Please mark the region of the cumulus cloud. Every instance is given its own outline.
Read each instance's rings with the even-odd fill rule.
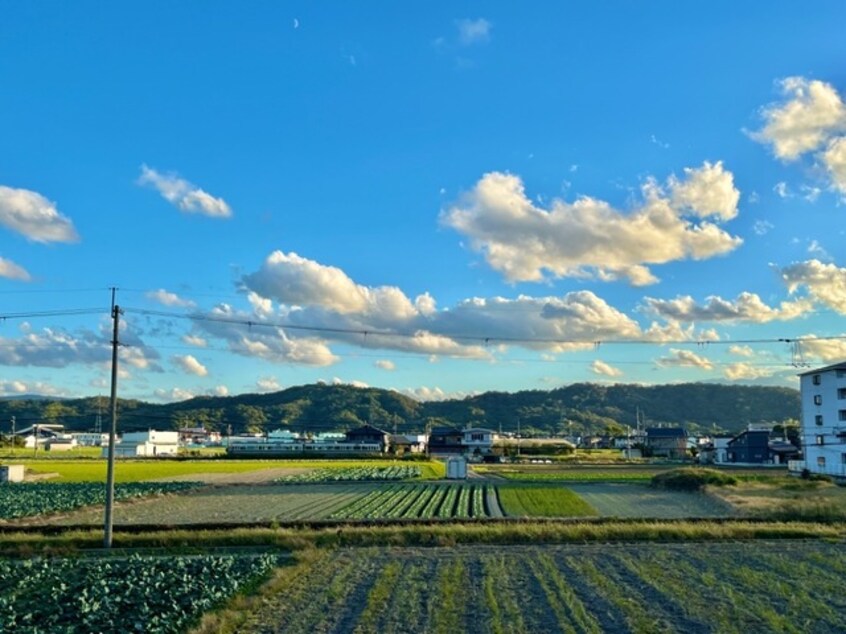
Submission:
[[[0,224],[22,235],[31,241],[41,243],[58,242],[69,243],[76,242],[80,239],[71,220],[59,213],[55,205],[39,193],[24,189],[18,189],[0,185]]]
[[[180,297],[176,294],[165,290],[166,289],[159,289],[157,290],[146,293],[146,297],[149,299],[169,307],[177,307],[192,308],[196,306],[195,302]]]
[[[714,367],[712,361],[689,350],[671,348],[669,351],[669,356],[661,357],[657,362],[660,367],[689,367],[710,370]]]
[[[24,268],[10,260],[0,257],[0,278],[3,278],[26,282],[31,281],[31,275]]]
[[[450,392],[446,392],[439,387],[433,387],[421,386],[414,388],[406,388],[399,390],[394,390],[400,393],[419,401],[435,401],[456,400],[465,398],[476,393],[473,392],[466,392],[460,391]]]
[[[64,368],[74,364],[99,365],[111,363],[111,333],[105,327],[99,334],[85,328],[75,332],[54,328],[44,328],[38,332],[25,327],[22,336],[15,338],[0,337],[0,366]],[[135,330],[124,321],[121,328],[120,339],[123,345],[119,350],[120,363],[124,363],[136,369],[149,370],[160,372],[162,368],[157,362],[159,355],[154,349],[145,344]]]
[[[458,40],[461,45],[466,46],[487,42],[490,38],[490,33],[493,25],[487,20],[483,18],[477,19],[461,19],[456,21],[456,26],[458,30]]]
[[[644,307],[647,312],[668,319],[684,322],[704,321],[765,323],[776,320],[781,321],[795,319],[812,310],[813,306],[812,302],[806,299],[781,302],[778,307],[768,306],[756,293],[742,292],[733,300],[727,300],[717,296],[708,296],[704,304],[699,304],[690,296],[680,296],[671,300],[665,300],[648,297],[644,298]]]
[[[833,264],[824,263],[817,259],[812,259],[807,261],[795,263],[781,269],[781,277],[791,294],[804,287],[812,298],[824,304],[842,314],[846,314],[846,269],[838,267]]]
[[[693,327],[684,327],[677,322],[653,323],[646,328],[590,291],[571,292],[563,296],[535,297],[521,295],[513,299],[499,297],[466,299],[448,308],[437,309],[435,299],[426,293],[411,301],[400,289],[393,287],[368,287],[356,283],[342,271],[295,255],[275,252],[256,273],[242,276],[242,288],[277,301],[278,305],[273,315],[257,311],[239,318],[261,324],[283,324],[276,329],[292,341],[300,341],[313,329],[325,346],[331,341],[367,348],[395,350],[440,356],[489,359],[505,345],[554,352],[588,348],[598,341],[613,339],[660,341],[717,338],[714,332],[695,333]],[[239,341],[245,336],[269,346],[267,329],[203,321],[198,324],[207,334],[220,335],[231,341]],[[267,351],[258,343],[245,352],[256,355]],[[228,306],[221,314],[231,316]]]
[[[837,90],[830,83],[798,77],[789,77],[780,82],[783,98],[781,102],[769,105],[761,111],[765,123],[762,129],[749,135],[755,140],[771,146],[776,157],[786,161],[793,161],[808,153],[812,153],[816,162],[828,179],[830,187],[842,194],[846,193],[846,106]],[[818,188],[810,187],[804,197],[812,203],[820,193]]]
[[[63,389],[41,381],[30,382],[26,382],[18,380],[0,380],[0,395],[6,396],[25,395],[58,396],[66,395],[67,391]]]
[[[658,281],[647,266],[689,258],[700,260],[730,252],[743,242],[740,238],[729,234],[704,218],[711,217],[719,222],[736,216],[739,193],[733,184],[733,175],[719,163],[705,163],[699,168],[686,169],[683,179],[671,177],[664,188],[652,179],[643,186],[643,202],[629,213],[620,212],[603,201],[584,196],[573,203],[554,199],[547,210],[536,206],[526,194],[522,180],[514,175],[497,172],[487,174],[453,206],[441,213],[441,222],[470,238],[472,248],[484,254],[488,264],[512,282],[544,280],[545,276],[593,278],[608,280],[627,279],[632,285],[645,285]]]
[[[195,335],[191,334],[186,334],[181,337],[182,341],[187,344],[196,347],[202,348],[206,348],[208,344],[207,340],[200,336]]]
[[[232,216],[231,207],[221,198],[216,198],[198,187],[174,174],[162,174],[146,165],[142,165],[138,184],[152,186],[169,202],[185,213],[198,213],[212,217],[227,218]]]
[[[724,377],[730,380],[754,380],[771,376],[773,373],[772,369],[756,366],[743,362],[738,362],[727,365],[723,369]]]
[[[377,360],[374,364],[376,367],[387,371],[391,371],[395,370],[396,366],[392,361],[388,360]]]
[[[174,355],[171,360],[176,365],[184,371],[184,372],[198,376],[208,376],[208,369],[194,357],[191,355]]]
[[[175,402],[188,400],[193,398],[197,395],[189,390],[177,387],[175,387],[168,390],[164,389],[156,389],[154,392],[154,397],[158,400],[166,402]]]
[[[344,380],[338,377],[333,377],[331,384],[334,385],[347,385],[358,388],[370,388],[369,384],[359,380]]]
[[[728,352],[733,355],[745,357],[750,357],[754,356],[754,352],[752,348],[747,345],[732,345],[728,347]]]
[[[623,372],[619,369],[608,364],[600,360],[595,360],[591,365],[591,371],[596,374],[611,377],[618,377],[623,375]]]
[[[782,199],[791,198],[793,195],[789,187],[786,182],[780,181],[773,187],[773,191]]]
[[[839,362],[846,358],[846,339],[822,339],[812,335],[807,335],[800,338],[799,349],[803,358],[813,358],[818,359],[822,362],[827,363]],[[846,338],[846,332],[840,335]]]
[[[280,384],[275,376],[270,376],[266,377],[260,377],[256,382],[257,391],[263,393],[279,391],[283,389],[281,384]]]
[[[809,80],[802,77],[789,77],[781,80],[779,84],[784,100],[765,107],[761,112],[765,127],[749,136],[758,141],[770,145],[776,157],[787,161],[794,160],[803,154],[818,149],[823,146],[832,134],[846,129],[846,107],[835,89],[831,84],[816,80]]]

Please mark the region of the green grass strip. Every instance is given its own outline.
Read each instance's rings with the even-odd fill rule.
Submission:
[[[521,487],[505,486],[499,488],[499,498],[502,509],[508,516],[523,517],[587,517],[599,515],[597,511],[576,493],[568,489],[560,487]]]

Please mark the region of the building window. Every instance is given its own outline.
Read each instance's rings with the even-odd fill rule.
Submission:
[[[817,465],[820,467],[825,467],[825,458],[824,456],[820,456],[818,457],[817,458]]]
[[[819,415],[815,415],[815,424],[819,426],[823,424],[823,416],[818,414]],[[842,409],[841,411],[841,416],[845,413]]]
[[[841,400],[846,399],[846,388],[838,388],[837,392],[838,398],[839,399]]]
[[[822,435],[817,435],[816,438],[816,444],[819,445],[824,445],[824,436]]]
[[[821,375],[819,374],[814,374],[812,378],[812,381],[813,385],[820,385],[821,383]]]
[[[846,465],[846,453],[842,453],[841,456],[841,460],[844,465]]]
[[[837,378],[841,378],[846,377],[846,369],[837,369],[836,372],[836,376]]]
[[[838,417],[840,421],[846,421],[846,410],[839,410],[838,413]]]
[[[815,394],[813,400],[815,405],[822,405],[822,396],[818,394],[816,396]]]

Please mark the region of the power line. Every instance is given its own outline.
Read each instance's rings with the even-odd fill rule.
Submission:
[[[10,319],[25,319],[45,317],[68,316],[72,316],[94,314],[104,314],[108,312],[108,308],[79,308],[77,309],[63,309],[40,311],[9,313],[0,313],[0,321]]]

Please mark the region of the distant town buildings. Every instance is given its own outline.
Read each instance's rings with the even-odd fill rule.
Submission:
[[[846,477],[846,361],[801,373],[800,376],[801,408],[801,436],[805,460],[790,462],[790,470],[802,473],[826,475],[841,479]]]

